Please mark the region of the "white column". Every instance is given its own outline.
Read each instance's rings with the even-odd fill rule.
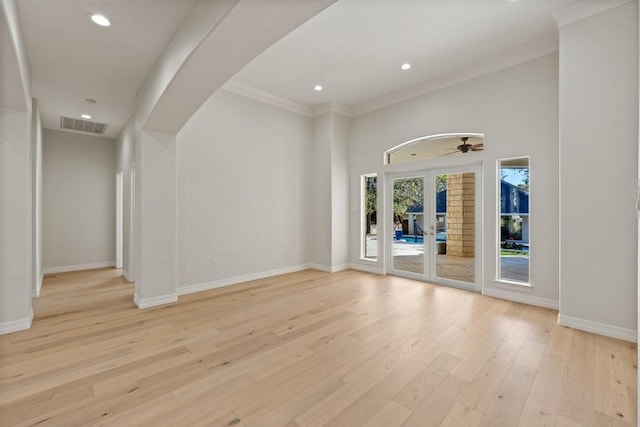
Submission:
[[[349,220],[350,216],[349,205],[349,118],[332,111],[331,116],[331,189],[332,211],[332,269],[337,270],[345,269],[349,261]]]
[[[136,252],[135,301],[139,309],[177,301],[176,284],[176,179],[175,135],[142,130],[136,142],[135,213]]]
[[[26,329],[31,326],[32,314],[31,296],[32,286],[32,214],[31,143],[29,133],[31,113],[6,109],[1,111],[0,160],[0,181],[1,185],[0,202],[1,241],[0,264],[0,334]]]
[[[312,190],[310,200],[312,211],[313,225],[309,235],[312,265],[316,268],[328,271],[335,271],[346,268],[349,258],[349,176],[348,172],[349,162],[348,133],[349,119],[337,113],[331,111],[313,119],[312,182]]]

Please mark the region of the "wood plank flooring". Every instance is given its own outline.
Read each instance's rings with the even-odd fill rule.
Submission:
[[[113,268],[54,275],[45,279],[41,297],[34,302],[35,318],[33,329],[1,337],[0,426],[233,426],[238,427],[377,426],[636,426],[637,374],[637,345],[557,326],[557,311],[487,297],[464,291],[399,278],[349,271],[331,274],[310,270],[181,297],[176,304],[139,311],[132,302],[133,288]]]

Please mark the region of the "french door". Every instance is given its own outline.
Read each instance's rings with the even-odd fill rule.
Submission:
[[[387,175],[387,216],[392,223],[391,232],[386,236],[387,271],[395,275],[472,290],[481,290],[482,265],[481,175],[479,166],[462,167],[391,174]]]

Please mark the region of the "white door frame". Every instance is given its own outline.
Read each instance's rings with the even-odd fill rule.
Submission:
[[[121,171],[116,174],[116,245],[115,268],[121,269],[123,265],[123,215],[124,195],[123,191],[124,187],[123,180],[123,172]]]
[[[386,272],[390,274],[423,281],[427,281],[448,286],[481,292],[483,284],[483,204],[482,164],[473,164],[470,165],[433,168],[385,174],[385,215],[386,221],[393,221],[393,180],[400,178],[422,177],[424,181],[423,205],[424,209],[424,227],[427,232],[430,226],[435,227],[435,180],[437,175],[470,172],[475,173],[475,257],[474,284],[445,278],[437,277],[436,262],[436,235],[424,236],[424,273],[420,274],[393,269],[393,238],[385,226],[383,236],[385,251],[384,259]]]
[[[131,165],[129,173],[130,187],[129,196],[129,232],[128,239],[129,243],[128,260],[128,270],[127,272],[129,277],[124,277],[130,282],[135,282],[135,212],[136,208],[135,199],[135,182],[136,176],[135,169],[135,165]]]

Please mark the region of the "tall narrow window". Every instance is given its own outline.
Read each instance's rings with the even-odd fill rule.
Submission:
[[[362,175],[363,193],[363,230],[362,235],[363,239],[362,246],[362,257],[368,259],[377,260],[377,175]]]
[[[498,222],[499,230],[498,234],[499,244],[498,251],[499,255],[498,278],[507,281],[529,283],[530,245],[529,237],[530,233],[530,184],[529,157],[506,159],[498,161],[499,177],[499,215]]]

